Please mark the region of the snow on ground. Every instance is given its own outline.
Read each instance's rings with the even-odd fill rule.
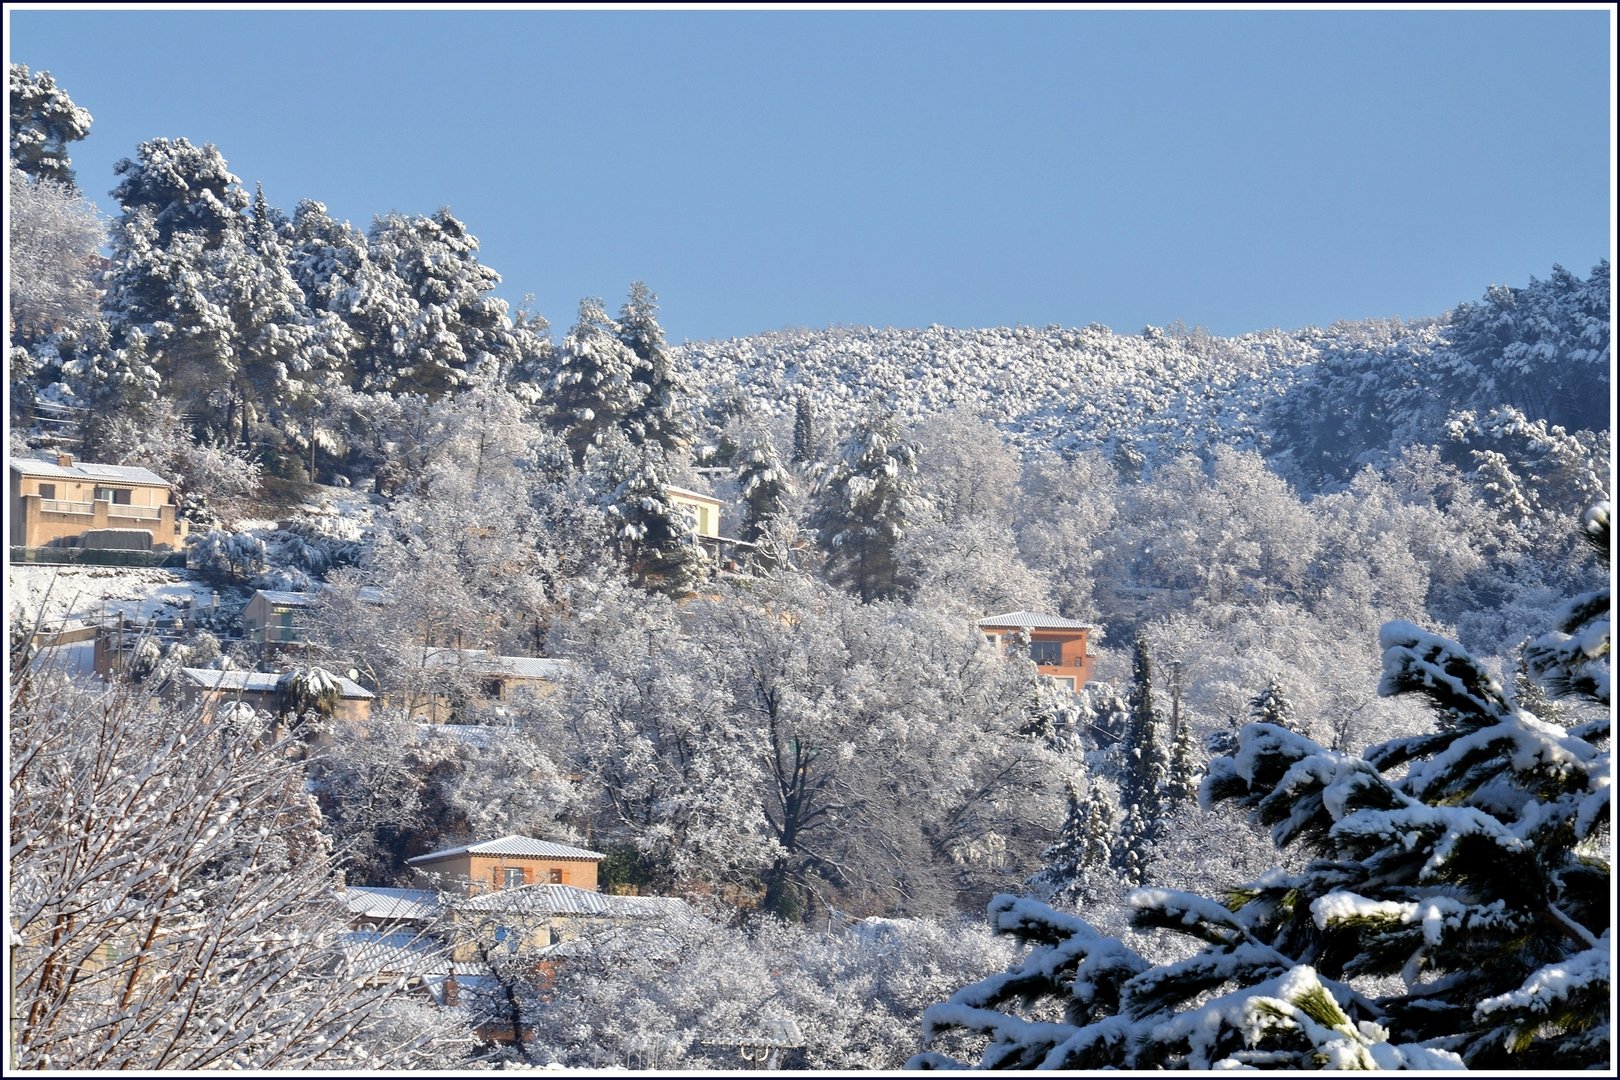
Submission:
[[[129,620],[142,622],[172,618],[184,608],[188,599],[200,607],[210,603],[215,586],[195,578],[189,571],[144,567],[82,566],[38,564],[9,564],[6,603],[8,622],[20,612],[31,622],[43,610],[42,625],[56,630],[122,612]],[[243,590],[227,590],[220,595],[221,604],[240,603],[249,595]]]

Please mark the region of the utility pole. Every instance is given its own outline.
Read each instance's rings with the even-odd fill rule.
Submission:
[[[1171,688],[1172,702],[1171,725],[1171,743],[1173,746],[1179,737],[1181,724],[1180,712],[1181,690],[1181,677],[1182,665],[1180,660],[1172,660],[1171,665]]]

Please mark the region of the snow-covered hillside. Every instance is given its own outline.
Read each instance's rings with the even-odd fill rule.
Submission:
[[[909,420],[946,410],[972,413],[997,425],[1018,445],[1071,449],[1135,450],[1150,465],[1179,453],[1223,445],[1264,452],[1287,478],[1308,487],[1344,480],[1355,467],[1412,442],[1444,440],[1449,419],[1467,412],[1480,417],[1504,405],[1569,430],[1606,428],[1608,392],[1608,266],[1603,262],[1584,280],[1562,270],[1522,288],[1492,287],[1480,302],[1419,321],[1373,320],[1221,338],[1182,328],[1122,335],[1098,324],[1075,330],[1057,327],[796,330],[681,347],[681,356],[717,404],[741,396],[780,418],[791,414],[801,391],[823,417],[845,423],[867,405],[879,405]]]

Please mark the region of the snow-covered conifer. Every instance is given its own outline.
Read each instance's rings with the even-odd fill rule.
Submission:
[[[893,416],[881,410],[869,413],[847,441],[839,457],[819,480],[816,505],[810,522],[828,555],[827,574],[831,580],[852,590],[865,602],[897,595],[903,587],[893,549],[926,505],[918,488],[916,447],[901,436]]]
[[[26,66],[13,63],[9,70],[10,160],[12,165],[34,179],[62,184],[73,189],[75,177],[66,150],[68,143],[84,139],[89,133],[93,119],[89,111],[75,104],[48,71],[31,73]]]
[[[690,441],[690,421],[686,413],[689,406],[690,391],[675,355],[666,344],[664,333],[657,321],[657,298],[645,284],[639,281],[632,284],[630,295],[621,309],[616,325],[618,339],[637,357],[632,377],[639,387],[621,421],[627,436],[634,445],[654,445],[669,454],[685,447]]]

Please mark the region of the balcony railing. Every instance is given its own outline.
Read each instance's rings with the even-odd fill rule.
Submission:
[[[130,519],[157,521],[161,519],[161,511],[157,508],[142,507],[124,504],[108,503],[108,517],[118,517]]]
[[[69,514],[92,515],[94,511],[92,502],[84,502],[49,499],[41,499],[40,504],[41,512]]]

